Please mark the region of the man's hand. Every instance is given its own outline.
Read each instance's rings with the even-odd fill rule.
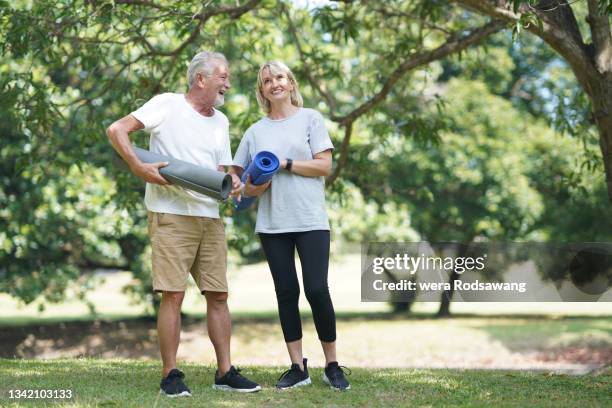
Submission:
[[[244,190],[244,196],[246,197],[250,197],[259,196],[265,192],[271,184],[271,180],[263,184],[259,185],[255,185],[251,183],[251,177],[249,174]]]
[[[230,174],[232,178],[232,190],[229,196],[233,196],[238,197],[240,194],[241,184],[242,184],[240,179],[237,174],[231,173]]]
[[[170,184],[167,180],[163,178],[159,172],[159,169],[168,165],[168,162],[158,162],[156,163],[142,163],[135,167],[131,169],[134,174],[149,183],[161,185],[166,185]]]

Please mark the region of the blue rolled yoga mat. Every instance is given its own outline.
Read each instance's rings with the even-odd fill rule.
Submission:
[[[251,177],[251,183],[255,185],[260,185],[265,183],[270,180],[280,167],[280,161],[276,155],[268,151],[262,151],[257,153],[252,161],[242,175],[242,182],[246,184],[247,179],[250,174]],[[248,208],[256,199],[256,197],[242,197],[239,203],[235,198],[234,201],[237,210],[242,210]]]
[[[133,146],[133,150],[140,160],[145,163],[168,162],[168,165],[159,169],[159,173],[169,182],[208,196],[217,200],[226,200],[230,193],[232,188],[232,179],[230,175],[214,170],[209,169],[190,163],[156,153]],[[115,159],[117,164],[122,167],[129,170],[127,165],[119,155],[115,151]]]

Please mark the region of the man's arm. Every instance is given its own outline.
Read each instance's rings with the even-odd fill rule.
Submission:
[[[117,152],[126,162],[133,173],[145,181],[154,184],[165,185],[170,184],[159,174],[159,168],[166,166],[169,162],[144,163],[137,157],[132,147],[128,134],[144,128],[144,124],[130,114],[115,122],[107,129],[107,135],[113,147]]]

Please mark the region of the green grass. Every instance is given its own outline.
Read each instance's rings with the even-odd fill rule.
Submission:
[[[266,388],[256,395],[238,395],[212,391],[211,386],[214,369],[204,364],[214,360],[214,353],[206,334],[203,320],[204,302],[196,290],[188,291],[183,310],[190,315],[184,321],[179,357],[195,397],[174,401],[158,395],[160,367],[153,320],[143,316],[143,305],[132,306],[120,289],[132,276],[120,273],[111,275],[87,297],[96,305],[98,315],[90,315],[83,304],[73,301],[50,306],[41,314],[34,304],[23,308],[13,299],[0,294],[0,339],[5,338],[0,355],[13,356],[19,351],[27,352],[24,357],[49,360],[0,360],[0,407],[20,405],[8,399],[9,389],[72,389],[76,397],[69,401],[18,403],[27,406],[165,407],[258,407],[288,406],[292,407],[463,406],[569,407],[612,406],[612,370],[596,375],[573,376],[514,371],[450,370],[393,368],[381,369],[355,368],[350,378],[354,389],[346,393],[337,393],[325,387],[320,380],[324,359],[308,307],[302,298],[304,352],[312,366],[313,386],[281,393],[272,389],[278,376],[287,367],[269,367],[287,362],[271,279],[265,263],[245,267],[231,275],[230,307],[233,323],[232,360],[244,368],[245,374],[260,382]],[[588,346],[603,350],[612,348],[612,303],[499,304],[457,303],[452,304],[454,316],[449,319],[432,319],[438,304],[416,303],[411,315],[393,315],[386,304],[361,303],[359,297],[359,257],[348,257],[332,267],[330,286],[337,312],[339,357],[342,363],[352,367],[388,367],[433,366],[437,363],[468,362],[476,366],[494,359],[502,367],[527,368],[523,356],[540,352],[555,353],[560,346]],[[67,359],[84,353],[90,357],[110,355],[127,359]]]
[[[516,407],[534,406],[543,407],[585,407],[610,406],[612,402],[612,371],[594,376],[574,376],[510,372],[467,370],[355,369],[350,377],[353,389],[342,393],[331,390],[320,381],[321,369],[312,368],[313,385],[294,390],[277,391],[272,388],[282,368],[272,367],[245,367],[244,373],[263,385],[263,391],[255,394],[243,395],[211,390],[214,368],[190,363],[182,366],[194,396],[190,398],[169,399],[158,394],[160,368],[158,363],[124,360],[77,359],[40,361],[24,360],[0,360],[0,406],[9,406],[144,407],[253,407],[287,406],[298,407],[324,406],[335,407],[433,406],[493,406]],[[45,401],[15,402],[8,399],[9,389],[71,389],[75,396],[72,400],[56,402]]]

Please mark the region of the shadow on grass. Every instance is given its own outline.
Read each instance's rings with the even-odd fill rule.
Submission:
[[[497,323],[481,322],[486,324],[475,324],[470,327],[485,332],[492,340],[500,343],[511,352],[524,353],[534,352],[538,361],[548,362],[561,361],[576,364],[612,365],[612,321],[608,318],[601,318],[595,319],[578,319],[566,318],[542,320],[522,320],[518,322],[510,320],[503,320]]]
[[[158,358],[158,350],[155,318],[151,316],[134,317],[116,316],[92,317],[79,320],[66,321],[50,320],[17,326],[18,321],[11,321],[9,325],[0,326],[0,358],[56,358],[69,356],[76,357],[125,358]],[[611,323],[604,317],[579,316],[517,315],[485,316],[469,314],[456,315],[450,318],[439,319],[427,314],[400,314],[377,312],[338,312],[337,317],[338,322],[353,322],[358,323],[371,321],[384,322],[430,322],[434,325],[458,324],[472,329],[484,331],[492,340],[501,342],[510,350],[518,352],[545,350],[555,346],[550,340],[576,335],[575,342],[581,342],[585,333],[596,333],[600,342],[591,346],[612,350],[612,327]],[[232,318],[235,339],[243,344],[255,339],[261,340],[280,335],[277,311],[251,313],[233,313]],[[183,316],[183,330],[199,336],[206,336],[205,314]],[[313,317],[305,312],[302,316],[305,323],[310,323]],[[598,359],[612,358],[612,351],[602,356]],[[587,349],[583,354],[593,350]]]
[[[398,313],[390,311],[386,312],[350,311],[336,311],[336,320],[349,321],[355,320],[362,321],[366,320],[411,321],[415,320],[432,321],[450,321],[458,319],[488,319],[492,320],[501,319],[514,319],[524,321],[557,321],[562,320],[593,321],[607,319],[602,316],[550,314],[507,314],[485,315],[473,313],[455,313],[447,317],[438,318],[435,314],[420,312]],[[155,316],[151,315],[134,316],[133,314],[94,314],[80,316],[40,318],[36,317],[0,317],[0,328],[5,329],[13,327],[44,326],[78,323],[91,323],[99,321],[113,322],[120,321],[126,322],[134,320],[155,321]],[[271,311],[251,312],[231,312],[232,321],[239,321],[259,323],[272,323],[278,321],[278,314],[276,310]],[[182,313],[183,319],[205,319],[205,313],[196,313],[186,314]],[[307,320],[313,318],[309,310],[301,310],[301,317]]]

